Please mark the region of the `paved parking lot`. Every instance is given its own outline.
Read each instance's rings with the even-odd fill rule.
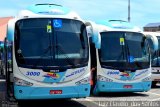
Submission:
[[[2,107],[109,107],[113,106],[117,107],[124,106],[131,106],[130,104],[132,104],[132,106],[144,106],[146,107],[150,106],[155,107],[159,107],[160,105],[160,84],[156,84],[158,85],[156,87],[151,89],[150,91],[146,92],[127,93],[102,93],[98,96],[92,96],[85,98],[78,99],[64,100],[42,100],[28,101],[18,102],[20,103],[14,102],[10,102],[6,100],[5,95],[5,82],[1,80],[0,83],[0,99]]]

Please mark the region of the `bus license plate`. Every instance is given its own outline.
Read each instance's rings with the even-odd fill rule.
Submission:
[[[50,94],[62,94],[62,90],[50,90]]]
[[[123,88],[128,88],[126,89],[131,88],[132,88],[132,85],[124,85]]]

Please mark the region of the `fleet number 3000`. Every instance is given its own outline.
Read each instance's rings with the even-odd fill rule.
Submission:
[[[40,74],[40,72],[31,72],[29,71],[25,74],[28,76],[39,76]]]

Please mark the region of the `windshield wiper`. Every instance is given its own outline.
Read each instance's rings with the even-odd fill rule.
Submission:
[[[130,54],[128,43],[125,39],[126,43],[125,41],[126,45],[125,44],[126,49],[126,54],[127,62],[131,63],[131,59],[132,61]],[[133,58],[133,60],[134,60],[134,59]]]
[[[72,66],[74,69],[76,66],[74,63],[68,56],[65,52],[60,45],[56,45],[56,49],[60,51],[58,51],[57,50],[57,54],[58,56],[58,52],[59,52],[65,56],[65,61],[69,63],[67,64],[71,64],[67,66]]]
[[[124,44],[121,44],[121,49],[122,51],[117,60],[119,61],[121,58],[122,56],[124,61],[125,60],[127,60],[125,61],[130,62],[130,53],[127,41],[125,40],[124,39]],[[105,67],[109,67],[115,69],[115,67],[116,65],[117,67],[117,63],[116,63],[113,65],[114,67],[108,66]],[[124,38],[124,37],[123,36],[123,38]]]
[[[35,67],[37,67],[38,64],[48,52],[48,51],[52,49],[52,47],[57,49],[57,51],[58,49],[60,53],[64,54],[65,58],[65,60],[70,64],[66,66],[69,66],[75,68],[76,67],[72,61],[73,60],[69,60],[71,59],[66,55],[64,51],[61,47],[60,45],[53,46],[49,45],[51,46],[48,46],[47,50],[46,48],[44,52],[36,62],[34,66]],[[53,57],[53,56],[52,55],[52,57]],[[59,67],[59,66],[58,65],[58,67]]]
[[[48,52],[50,49],[51,51],[52,46],[48,46],[45,50],[44,48],[44,52],[36,62],[34,66],[34,67],[38,67],[37,66],[42,59]]]
[[[128,47],[128,42],[126,40],[125,44],[126,42],[126,52],[127,50],[126,54],[127,58],[126,56],[127,60],[127,62],[130,63],[134,62],[135,62],[136,65],[139,69],[140,68],[143,67],[139,64],[140,63],[136,61],[136,62],[134,60],[134,59],[131,55],[130,57],[129,45]],[[129,65],[130,65],[131,64],[129,64]]]

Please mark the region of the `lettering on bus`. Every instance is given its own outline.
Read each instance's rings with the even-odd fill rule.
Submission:
[[[119,75],[121,73],[118,71],[109,71],[108,70],[107,75]]]
[[[143,74],[147,72],[149,70],[143,70],[143,71],[135,75],[135,77]]]
[[[26,75],[29,76],[39,76],[40,74],[40,72],[33,71],[30,71],[26,72]]]
[[[84,69],[86,68],[81,68],[83,69],[79,69],[66,76],[66,77],[70,77],[74,75],[78,74],[86,70]]]

